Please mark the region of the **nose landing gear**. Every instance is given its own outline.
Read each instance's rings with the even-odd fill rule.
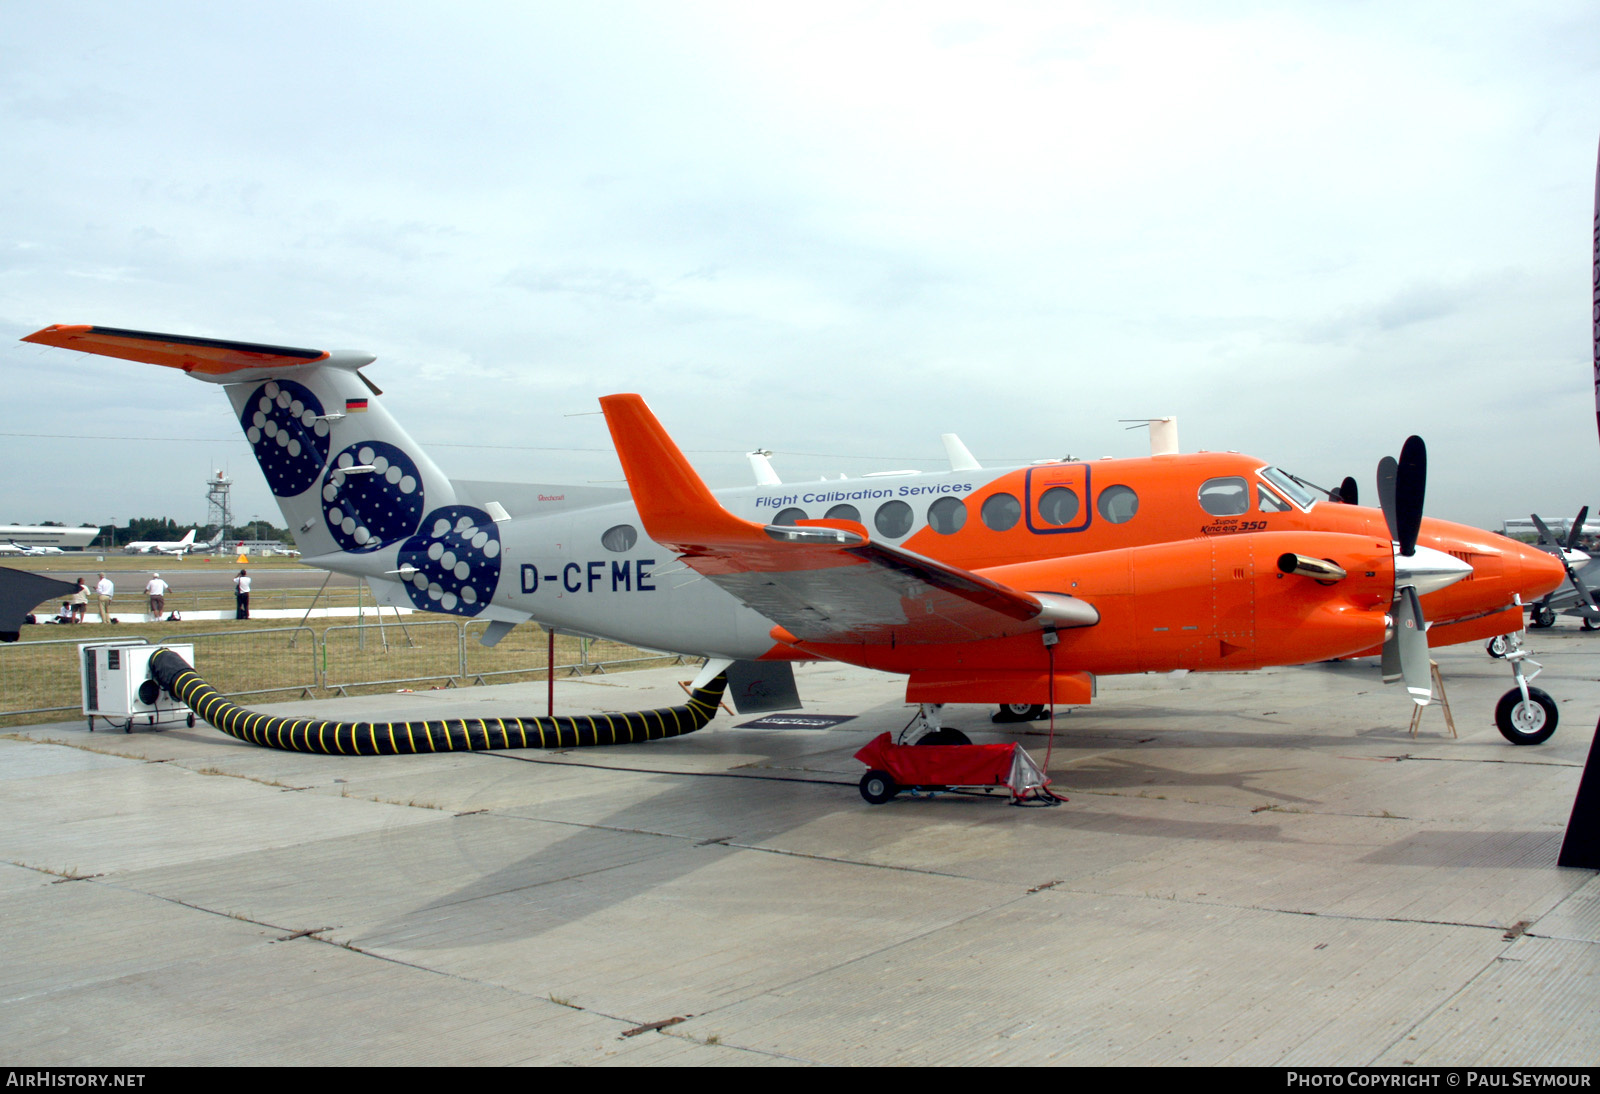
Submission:
[[[1538,745],[1549,739],[1556,730],[1560,714],[1555,701],[1547,692],[1530,686],[1529,682],[1541,672],[1542,668],[1521,645],[1520,635],[1507,636],[1507,647],[1503,655],[1514,676],[1517,685],[1502,696],[1497,705],[1495,717],[1497,728],[1507,740],[1516,745]],[[1525,671],[1524,662],[1534,667],[1532,674]]]

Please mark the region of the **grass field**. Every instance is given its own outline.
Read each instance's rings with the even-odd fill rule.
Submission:
[[[548,634],[533,624],[516,628],[492,649],[478,642],[486,624],[433,613],[366,615],[360,620],[315,618],[302,628],[292,619],[212,620],[145,623],[144,597],[118,597],[112,616],[128,620],[119,624],[44,625],[25,627],[19,643],[0,645],[0,726],[66,719],[81,708],[78,660],[78,643],[142,638],[152,643],[193,642],[198,671],[223,694],[288,697],[371,693],[376,691],[546,678]],[[558,635],[555,653],[556,674],[592,671],[603,663],[615,668],[668,664],[674,659],[616,643]],[[252,609],[309,607],[325,572],[274,559],[278,568],[295,568],[307,575],[307,587],[252,593]],[[167,610],[180,612],[233,607],[232,593],[175,595],[168,596]],[[333,587],[316,603],[326,607],[372,605],[370,592]],[[18,560],[35,565],[14,568],[61,571],[61,556]],[[133,556],[109,556],[85,578],[123,558],[150,566],[150,559]]]

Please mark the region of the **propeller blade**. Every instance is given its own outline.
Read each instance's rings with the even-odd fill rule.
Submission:
[[[1539,542],[1558,547],[1561,541],[1551,531],[1537,514],[1529,514],[1540,536]]]
[[[1581,532],[1588,514],[1588,506],[1584,505],[1580,510],[1570,530],[1566,545],[1569,550],[1577,547]]]
[[[1407,586],[1400,590],[1395,602],[1395,633],[1398,649],[1398,658],[1407,691],[1418,706],[1426,706],[1432,699],[1431,663],[1420,601],[1415,587]]]
[[[1396,523],[1399,534],[1396,538],[1401,547],[1401,554],[1408,557],[1414,554],[1422,517],[1426,480],[1426,448],[1421,438],[1414,435],[1407,439],[1402,449],[1395,488]]]
[[[1418,706],[1426,706],[1431,700],[1431,665],[1420,601],[1414,587],[1405,586],[1398,589],[1391,610],[1393,624],[1391,633],[1382,647],[1381,660],[1384,684],[1403,680],[1412,699]]]
[[[1352,477],[1346,476],[1338,490],[1342,503],[1354,505],[1359,504],[1357,481]]]
[[[1381,663],[1382,679],[1385,684],[1391,684],[1403,678],[1399,634],[1400,624],[1398,614],[1399,599],[1391,608],[1393,623],[1391,632],[1384,642],[1381,651]]]
[[[1377,486],[1381,507],[1387,523],[1391,539],[1398,542],[1399,538],[1396,511],[1396,484],[1398,472],[1398,463],[1393,457],[1385,456],[1378,465],[1377,478]]]

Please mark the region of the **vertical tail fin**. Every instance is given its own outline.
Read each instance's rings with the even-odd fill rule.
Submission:
[[[358,370],[375,359],[367,353],[325,351],[88,326],[57,326],[28,335],[23,341],[178,368],[197,379],[223,385],[239,423],[287,523],[308,562],[332,563],[332,556],[383,556],[381,570],[400,572],[406,594],[417,607],[462,615],[478,615],[489,603],[500,580],[500,534],[487,512],[460,502],[452,483],[382,406],[378,391]]]

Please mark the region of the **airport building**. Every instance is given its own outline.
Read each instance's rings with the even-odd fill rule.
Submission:
[[[0,543],[13,543],[22,547],[54,547],[66,550],[83,550],[100,532],[99,527],[16,526],[5,525],[0,527]]]

